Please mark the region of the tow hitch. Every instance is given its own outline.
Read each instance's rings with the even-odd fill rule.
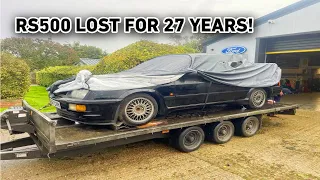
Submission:
[[[29,120],[28,119],[28,112],[22,107],[13,107],[7,110],[6,110],[0,114],[1,118],[1,129],[7,129],[12,136],[12,134],[29,133],[34,133],[35,131],[35,129],[33,125],[31,125]]]

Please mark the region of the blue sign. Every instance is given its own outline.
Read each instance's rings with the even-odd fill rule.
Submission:
[[[225,48],[222,50],[223,55],[224,54],[232,54],[230,53],[235,54],[244,54],[242,53],[246,52],[247,49],[243,46],[233,46]]]

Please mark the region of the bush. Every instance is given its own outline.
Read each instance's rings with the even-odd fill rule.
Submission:
[[[145,61],[158,56],[169,54],[196,53],[198,51],[190,47],[180,46],[175,46],[164,44],[160,44],[148,41],[143,40],[129,45],[109,55],[104,57],[94,69],[94,73],[97,74],[113,73],[129,69]]]
[[[1,82],[1,98],[19,98],[23,97],[28,90],[30,85],[30,69],[26,62],[23,60],[15,57],[9,54],[4,53],[2,54],[1,55],[1,68],[0,72],[1,78],[0,84]]]
[[[76,75],[80,70],[88,69],[86,70],[92,71],[94,67],[95,66],[57,66],[53,67],[49,67],[36,72],[36,78],[37,84],[41,85],[42,86],[49,86],[53,83],[58,80],[62,80],[74,76],[72,75]]]

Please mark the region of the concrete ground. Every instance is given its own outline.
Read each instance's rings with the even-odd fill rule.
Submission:
[[[298,110],[296,115],[278,115],[275,117],[264,117],[263,126],[261,130],[255,136],[248,138],[244,138],[235,136],[226,144],[218,145],[207,142],[202,145],[197,151],[189,153],[182,153],[172,148],[166,143],[155,141],[149,141],[111,148],[106,149],[103,153],[67,159],[47,159],[12,161],[1,162],[1,179],[114,179],[216,179],[320,179],[320,93],[309,93],[311,94],[288,95],[283,98],[283,102],[294,103],[298,103],[303,106]],[[1,131],[1,141],[6,140],[9,138],[6,132]]]
[[[312,93],[307,93],[297,94],[285,95],[281,100],[281,102],[286,103],[296,103],[300,105],[302,110],[303,109],[316,111],[320,111],[320,92],[316,92]]]

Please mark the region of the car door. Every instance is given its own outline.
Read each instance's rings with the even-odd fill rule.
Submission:
[[[221,102],[229,102],[245,98],[249,90],[249,88],[240,87],[223,84],[215,81],[212,81],[210,88],[209,86],[208,98],[207,103],[211,104]]]
[[[210,82],[197,75],[197,73],[188,73],[181,77],[179,80],[175,81],[175,95],[174,108],[181,107],[186,107],[199,106],[204,105],[207,95]]]
[[[175,91],[175,82],[173,82],[166,84],[157,86],[156,91],[160,93],[160,94],[164,100],[165,104],[169,109],[174,106],[175,106],[175,95],[174,97]]]

